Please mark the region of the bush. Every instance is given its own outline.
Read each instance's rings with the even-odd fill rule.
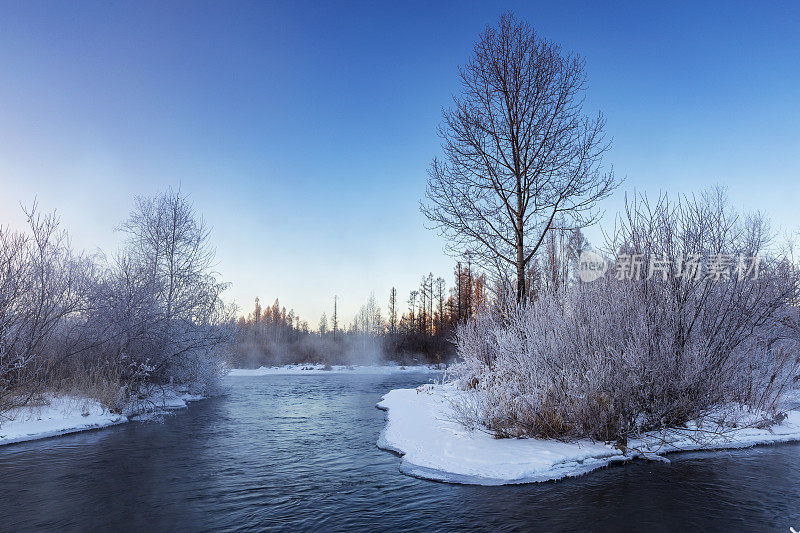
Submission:
[[[509,297],[458,330],[460,384],[471,391],[458,410],[466,424],[484,426],[500,437],[526,436],[563,439],[586,438],[622,442],[648,431],[679,427],[708,413],[741,406],[772,413],[798,370],[797,341],[784,321],[797,295],[797,269],[786,261],[764,255],[758,278],[734,277],[719,280],[682,278],[616,279],[613,272],[588,284],[576,280],[563,290],[536,295],[530,302],[519,304]],[[629,253],[667,255],[728,253],[752,256],[765,252],[765,224],[759,217],[741,220],[717,196],[709,195],[698,201],[681,203],[672,208],[664,199],[651,210],[645,202],[630,204],[615,249]]]
[[[0,228],[0,412],[23,405],[46,392],[73,392],[100,399],[107,407],[119,411],[124,403],[157,385],[180,385],[200,394],[214,393],[224,372],[232,326],[231,310],[219,298],[226,285],[218,281],[211,269],[214,254],[208,243],[208,231],[185,197],[170,191],[151,199],[137,199],[136,208],[121,228],[126,236],[125,247],[110,259],[102,255],[89,258],[74,253],[55,216],[39,216],[33,208],[28,215],[28,232]]]

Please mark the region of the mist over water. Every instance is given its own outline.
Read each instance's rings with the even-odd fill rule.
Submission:
[[[371,335],[347,333],[338,335],[335,339],[332,335],[321,336],[317,334],[308,334],[295,339],[277,338],[265,338],[259,339],[246,336],[237,341],[233,349],[234,353],[232,363],[238,368],[255,368],[261,366],[275,366],[299,363],[320,363],[340,365],[377,365],[384,364],[393,359],[386,349],[383,338]]]

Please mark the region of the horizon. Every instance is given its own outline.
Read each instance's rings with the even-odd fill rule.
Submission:
[[[442,252],[444,243],[419,211],[431,159],[440,153],[436,131],[442,108],[459,89],[456,69],[468,59],[477,34],[509,7],[545,37],[584,57],[588,76],[587,111],[603,110],[613,147],[604,160],[626,182],[602,204],[606,228],[630,192],[696,193],[718,184],[726,185],[733,204],[747,211],[764,205],[777,230],[796,231],[800,226],[796,205],[800,164],[799,104],[794,93],[800,77],[796,67],[800,5],[763,8],[746,3],[699,6],[548,5],[470,5],[461,9],[417,3],[407,8],[354,3],[338,6],[244,4],[234,13],[215,3],[196,10],[186,3],[46,5],[4,3],[0,34],[0,63],[4,82],[0,87],[0,170],[2,223],[18,228],[23,220],[19,205],[37,201],[42,212],[57,210],[77,249],[112,251],[120,241],[114,230],[133,207],[134,197],[180,187],[210,225],[220,278],[232,284],[225,296],[246,316],[258,296],[264,306],[278,298],[315,329],[323,311],[330,319],[334,295],[339,297],[341,323],[346,325],[372,292],[384,313],[390,287],[396,287],[401,305],[425,273],[443,276],[450,287],[455,260]],[[599,244],[600,227],[585,231],[591,243]]]

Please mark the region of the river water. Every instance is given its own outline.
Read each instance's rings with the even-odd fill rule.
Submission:
[[[406,372],[386,375],[331,374],[290,376],[228,377],[229,395],[196,403],[157,422],[137,422],[93,432],[0,447],[0,531],[38,530],[181,531],[287,530],[296,531],[518,531],[686,531],[779,531],[800,530],[800,443],[725,452],[709,452],[671,455],[671,464],[637,461],[600,470],[578,478],[540,484],[490,487],[443,484],[407,477],[398,472],[399,457],[376,448],[375,442],[384,424],[384,413],[373,406],[392,388],[413,387],[431,380],[432,374]]]

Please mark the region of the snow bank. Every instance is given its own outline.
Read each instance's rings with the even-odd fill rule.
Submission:
[[[120,414],[111,413],[100,405],[99,401],[67,396],[51,398],[47,405],[31,406],[15,409],[8,413],[4,413],[2,417],[10,419],[0,421],[0,445],[44,438],[105,427],[127,422],[128,418]]]
[[[402,372],[440,372],[444,370],[436,365],[413,365],[409,366],[389,365],[351,366],[338,365],[326,367],[321,364],[310,365],[312,364],[299,365],[295,364],[276,367],[261,367],[257,369],[232,369],[228,375],[233,376],[289,375],[342,373],[357,374],[388,374]]]
[[[148,406],[156,411],[171,410],[186,408],[190,402],[201,400],[207,396],[191,394],[185,391],[167,388],[162,390],[158,390],[150,395],[147,401]],[[131,413],[130,416],[135,416],[140,413]]]
[[[425,386],[414,389],[398,389],[387,393],[377,407],[387,411],[387,425],[378,440],[378,447],[402,455],[400,471],[408,475],[425,479],[457,483],[491,485],[538,482],[580,475],[613,463],[667,452],[706,449],[727,449],[800,440],[800,412],[790,411],[786,420],[770,429],[745,428],[735,429],[697,441],[697,433],[691,432],[654,435],[630,443],[627,455],[610,444],[583,441],[566,443],[552,440],[532,439],[496,439],[486,432],[466,429],[453,419],[452,399],[459,394],[467,394],[450,385]]]
[[[148,418],[141,408],[134,410],[129,409],[123,414],[111,413],[96,400],[71,396],[49,397],[45,405],[30,405],[4,413],[0,419],[0,445],[40,439],[103,428],[128,422],[133,419]],[[145,402],[150,414],[187,407],[188,402],[204,398],[175,390],[166,389],[153,395]]]

